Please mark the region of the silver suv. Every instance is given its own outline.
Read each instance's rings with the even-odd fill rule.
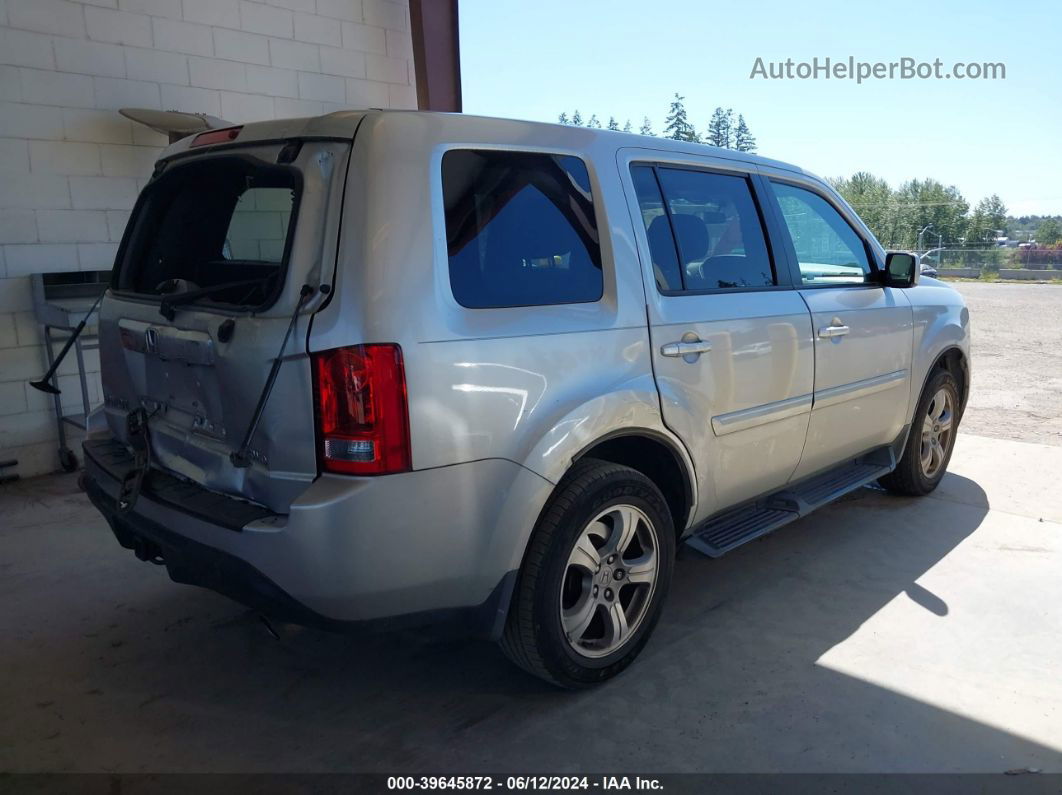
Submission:
[[[190,136],[165,150],[130,219],[100,317],[104,405],[90,420],[84,485],[123,546],[166,568],[174,581],[209,587],[279,619],[326,627],[424,626],[490,635],[524,669],[568,688],[598,683],[625,669],[645,645],[664,605],[678,543],[717,557],[867,483],[912,496],[933,491],[945,472],[969,388],[968,312],[956,291],[920,274],[911,254],[885,252],[850,207],[824,181],[785,163],[699,145],[582,128],[434,113],[369,111],[252,124]]]

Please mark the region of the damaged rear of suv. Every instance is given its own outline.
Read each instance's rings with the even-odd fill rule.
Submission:
[[[622,672],[646,645],[667,596],[678,543],[716,558],[872,481],[905,495],[928,494],[944,477],[969,389],[969,314],[955,290],[919,274],[912,254],[886,251],[828,183],[793,166],[742,152],[600,130],[440,113],[366,111],[208,131],[167,148],[133,212],[99,318],[104,406],[89,419],[84,486],[123,546],[166,568],[173,580],[213,588],[273,617],[333,629],[405,625],[490,636],[520,667],[564,687],[587,687]]]
[[[515,576],[512,542],[491,543],[495,522],[520,530],[520,519],[501,510],[503,502],[543,501],[549,481],[510,461],[492,459],[432,465],[426,434],[420,463],[413,462],[405,354],[414,348],[417,318],[392,307],[404,303],[404,270],[378,261],[378,237],[365,232],[394,161],[379,171],[372,146],[353,147],[364,114],[351,112],[307,120],[267,122],[205,133],[179,142],[165,152],[131,215],[99,322],[105,404],[90,420],[84,485],[123,546],[166,568],[175,581],[209,587],[278,619],[334,629],[409,623],[464,634],[497,632],[500,608]],[[393,212],[389,227],[403,239],[403,219]],[[445,519],[437,511],[462,494]],[[408,265],[430,269],[430,258]]]

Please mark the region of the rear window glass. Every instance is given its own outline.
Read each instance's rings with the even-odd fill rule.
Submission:
[[[282,286],[300,192],[301,179],[295,168],[275,166],[247,157],[225,157],[177,165],[150,184],[139,201],[123,252],[117,289],[145,294],[165,295],[218,286],[220,290],[202,298],[203,302],[259,307],[272,302]]]
[[[728,289],[771,286],[776,283],[761,221],[746,178],[709,172],[661,167],[657,171],[663,193],[667,200],[670,218],[681,261],[681,272],[686,290]]]
[[[601,254],[588,173],[584,161],[570,156],[533,153],[475,150],[452,150],[443,155],[442,179],[451,288],[457,301],[468,308],[486,308],[592,302],[600,299],[603,292]]]
[[[257,261],[278,264],[283,262],[288,230],[294,204],[294,195],[291,189],[276,187],[249,188],[240,194],[230,218],[223,250],[223,257],[228,260]]]
[[[684,287],[677,255],[677,250],[670,223],[653,166],[632,166],[631,172],[645,227],[657,286],[660,291],[681,291]]]

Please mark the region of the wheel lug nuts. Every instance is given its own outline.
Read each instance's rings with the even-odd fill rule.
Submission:
[[[618,580],[622,580],[626,574],[622,569],[614,571],[614,579]]]
[[[615,559],[615,555],[610,555],[607,559],[607,563],[611,564],[612,563],[613,563]]]
[[[611,589],[606,589],[605,592],[605,598],[610,601],[613,597],[613,593]]]
[[[596,597],[598,595],[599,589],[597,585],[596,584],[593,588],[593,595]]]

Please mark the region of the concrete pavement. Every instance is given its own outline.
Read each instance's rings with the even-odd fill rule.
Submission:
[[[867,489],[715,562],[684,552],[663,621],[639,662],[621,677],[590,693],[561,693],[517,671],[490,644],[437,643],[409,635],[360,639],[283,626],[276,642],[253,615],[218,595],[170,582],[164,572],[120,549],[69,476],[53,476],[0,488],[0,771],[117,771],[646,772],[994,772],[1027,767],[1062,772],[1062,491],[1062,448],[960,434],[950,473],[932,498],[905,500]]]

